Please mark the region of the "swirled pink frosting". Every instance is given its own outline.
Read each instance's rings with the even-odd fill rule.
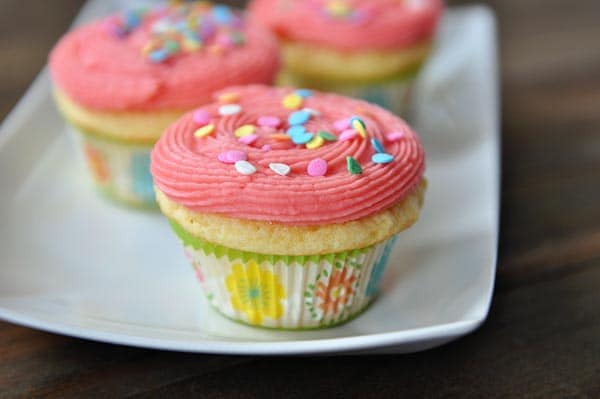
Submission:
[[[236,218],[272,222],[290,225],[318,225],[347,222],[369,216],[393,206],[410,194],[421,181],[424,170],[424,151],[417,136],[405,122],[382,108],[362,101],[331,94],[315,93],[304,101],[303,106],[318,111],[319,115],[311,117],[305,126],[309,132],[326,131],[339,135],[334,122],[359,115],[365,123],[368,134],[383,143],[386,152],[395,158],[390,164],[376,164],[371,160],[375,151],[369,138],[330,142],[316,149],[311,149],[285,141],[274,140],[271,135],[284,132],[288,129],[287,119],[291,111],[282,106],[282,98],[294,90],[256,85],[226,89],[240,95],[241,112],[234,115],[219,116],[219,103],[212,103],[201,108],[209,113],[215,129],[213,133],[200,139],[193,134],[199,128],[190,112],[167,130],[153,149],[151,169],[155,184],[168,198],[196,212],[223,215]],[[278,129],[257,126],[258,139],[250,145],[242,144],[234,134],[235,130],[242,125],[255,124],[261,116],[276,116],[284,122]],[[219,161],[219,154],[231,150],[239,150],[247,154],[247,161],[256,167],[256,173],[249,175],[240,174],[233,165]],[[319,177],[310,176],[307,172],[308,163],[318,157],[328,162],[327,174]],[[269,168],[269,163],[284,163],[292,167],[288,176],[278,175]],[[353,156],[362,167],[362,175],[352,175],[347,168],[347,156]],[[391,133],[402,138],[391,141],[385,138]],[[264,151],[264,145],[271,145],[271,150]]]
[[[279,60],[277,43],[271,33],[256,24],[247,23],[241,28],[245,37],[244,45],[232,48],[220,55],[205,49],[194,53],[181,52],[172,58],[160,63],[153,63],[140,51],[151,38],[151,28],[157,17],[145,18],[131,34],[120,38],[107,33],[106,24],[112,16],[74,30],[63,37],[52,51],[49,61],[51,73],[55,84],[73,99],[84,106],[100,110],[123,111],[135,110],[148,111],[164,109],[188,109],[210,101],[213,92],[230,85],[257,83],[271,83],[278,69]]]
[[[305,42],[347,51],[353,51],[379,49],[400,49],[430,39],[434,32],[443,8],[442,0],[341,0],[351,8],[351,15],[344,17],[336,17],[328,14],[326,8],[330,0],[253,0],[250,6],[251,17],[267,25],[282,38],[294,41]]]

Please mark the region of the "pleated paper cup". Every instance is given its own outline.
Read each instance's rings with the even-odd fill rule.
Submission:
[[[280,329],[314,329],[334,326],[345,322],[359,315],[377,296],[381,279],[396,237],[368,247],[331,254],[302,256],[268,255],[236,250],[207,242],[191,234],[172,220],[171,225],[183,244],[185,252],[195,271],[198,280],[210,304],[224,315],[234,320],[255,326]]]

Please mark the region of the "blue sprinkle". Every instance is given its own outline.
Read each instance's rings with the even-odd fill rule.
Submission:
[[[292,142],[295,144],[305,144],[312,140],[313,136],[314,136],[313,133],[305,132],[303,132],[305,133],[292,135]]]
[[[384,164],[392,162],[394,158],[393,157],[392,155],[385,153],[377,153],[372,156],[372,161],[375,163],[380,164]]]
[[[312,96],[313,94],[312,90],[306,89],[298,89],[294,92],[298,95],[303,98],[307,98]]]
[[[137,27],[141,22],[140,16],[136,13],[132,11],[126,11],[124,15],[124,23],[128,30],[131,30]]]
[[[302,125],[304,124],[310,119],[311,115],[310,113],[304,110],[300,110],[302,111],[298,111],[291,113],[288,119],[288,123],[291,125]]]
[[[232,13],[229,7],[228,7],[224,5],[215,5],[212,11],[212,15],[214,19],[217,23],[224,24],[228,24],[232,19]]]
[[[163,48],[152,51],[149,55],[149,58],[152,62],[157,63],[163,62],[165,60],[169,57],[169,52],[165,49]]]
[[[385,153],[385,150],[381,142],[377,139],[373,137],[371,139],[371,143],[377,153]]]
[[[304,126],[300,125],[293,125],[295,126],[291,126],[287,131],[287,134],[291,136],[300,135],[306,133],[306,130]]]

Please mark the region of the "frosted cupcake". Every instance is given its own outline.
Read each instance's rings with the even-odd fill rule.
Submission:
[[[430,51],[435,30],[442,8],[442,0],[253,0],[249,8],[252,18],[270,27],[277,35],[281,42],[284,68],[279,80],[282,85],[293,85],[335,92],[373,102],[400,114],[404,111],[412,81],[421,67]]]
[[[63,115],[76,128],[78,141],[87,160],[91,174],[100,191],[117,200],[137,206],[155,206],[152,180],[149,171],[149,156],[151,148],[167,126],[186,112],[210,101],[214,92],[232,84],[271,83],[278,69],[278,50],[276,41],[270,33],[261,27],[245,22],[240,13],[227,7],[206,2],[189,2],[127,11],[92,23],[74,30],[61,39],[50,55],[50,68],[54,84],[55,99]]]
[[[412,225],[418,217],[424,194],[424,153],[418,137],[402,120],[378,106],[337,95],[265,86],[249,86],[226,89],[238,97],[234,105],[217,101],[202,108],[208,118],[200,124],[190,112],[168,129],[153,150],[151,167],[159,204],[181,241],[210,303],[227,317],[253,325],[276,328],[305,329],[333,326],[358,315],[376,296],[384,269],[397,234]]]

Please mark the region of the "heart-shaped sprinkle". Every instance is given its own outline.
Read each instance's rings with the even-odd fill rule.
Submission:
[[[284,176],[288,175],[290,173],[291,169],[289,165],[282,163],[269,163],[269,168],[279,175]]]

